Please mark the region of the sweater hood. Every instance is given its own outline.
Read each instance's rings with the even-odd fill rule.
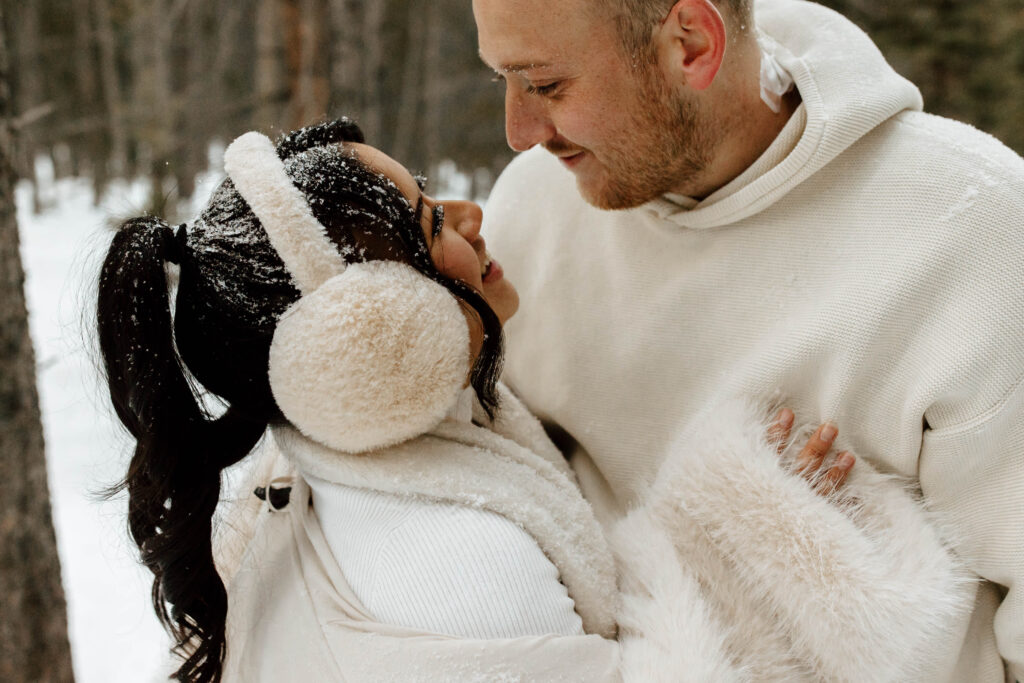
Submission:
[[[825,7],[800,0],[762,0],[755,4],[755,21],[764,38],[763,47],[792,77],[804,103],[777,140],[750,169],[707,198],[687,208],[664,197],[643,207],[664,219],[685,228],[709,228],[736,222],[766,209],[882,123],[906,110],[921,111],[922,99],[918,88],[895,72],[868,36],[848,19]],[[803,133],[791,129],[803,121]],[[772,158],[785,155],[777,164]]]

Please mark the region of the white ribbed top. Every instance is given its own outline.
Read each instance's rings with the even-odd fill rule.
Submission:
[[[582,623],[555,568],[527,532],[495,513],[453,504],[445,504],[334,484],[308,476],[314,507],[328,543],[346,579],[367,610],[380,621],[449,635],[473,638],[504,638],[549,634],[583,634]]]
[[[534,539],[521,528],[496,513],[470,507],[340,485],[304,474],[311,488],[314,509],[329,546],[345,578],[366,609],[380,621],[455,636],[474,638],[505,638],[550,634],[575,635],[583,633],[582,622],[554,564],[546,557]],[[472,390],[468,388],[448,418],[468,422],[472,413]]]

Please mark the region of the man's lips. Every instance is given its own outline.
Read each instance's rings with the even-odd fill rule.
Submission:
[[[581,162],[586,152],[581,151],[568,155],[558,155],[560,162],[569,169],[573,168]]]

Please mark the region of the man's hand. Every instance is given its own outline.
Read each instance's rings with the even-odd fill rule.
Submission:
[[[856,460],[855,456],[847,451],[839,452],[828,469],[824,473],[820,471],[839,431],[835,426],[826,422],[817,429],[795,459],[796,470],[801,473],[816,490],[823,495],[828,495],[844,483]],[[782,408],[768,430],[769,439],[776,444],[780,454],[788,447],[791,429],[795,419],[794,413],[788,408]]]

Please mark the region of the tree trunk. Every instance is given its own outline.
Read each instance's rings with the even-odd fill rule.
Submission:
[[[426,26],[426,42],[424,58],[424,116],[422,130],[424,141],[424,160],[430,174],[435,174],[442,155],[440,135],[443,127],[443,113],[442,108],[446,99],[444,93],[446,83],[442,73],[443,66],[442,49],[444,42],[444,21],[442,0],[433,0],[427,9]]]
[[[365,54],[363,62],[363,85],[365,89],[362,126],[368,142],[380,147],[383,123],[382,96],[380,85],[384,60],[384,38],[383,33],[386,4],[383,0],[365,0],[363,4],[363,23],[361,40],[365,46]]]
[[[8,91],[4,97],[8,100],[7,117],[29,111],[43,104],[42,86],[47,78],[40,55],[39,9],[33,2],[14,6],[12,19],[14,35],[5,36],[6,59],[10,59],[12,44],[17,50],[16,60],[20,76],[17,90],[14,96]],[[14,170],[20,177],[31,179],[33,188],[33,211],[37,213],[43,209],[42,201],[36,176],[35,158],[43,146],[38,143],[34,131],[30,126],[20,133],[16,150],[11,151]],[[9,81],[5,74],[4,83],[7,88]]]
[[[364,125],[364,94],[362,74],[363,55],[360,24],[363,12],[362,3],[357,0],[330,0],[329,8],[332,30],[332,44],[331,74],[332,96],[331,109],[332,115],[344,115],[354,119],[362,126]]]
[[[128,139],[122,101],[122,93],[116,64],[116,42],[109,4],[111,0],[93,0],[96,17],[97,40],[99,49],[99,77],[102,84],[103,98],[111,147],[109,155],[109,174],[113,177],[126,177],[130,172],[128,165]]]
[[[282,0],[259,0],[256,17],[256,34],[257,56],[255,64],[255,81],[259,105],[256,117],[256,127],[267,133],[279,126],[281,119],[282,102],[287,95],[286,69],[284,55],[284,32],[282,26],[285,11]]]
[[[6,35],[0,29],[0,348],[4,349],[0,359],[0,597],[0,680],[10,683],[28,682],[37,683],[73,681],[64,597],[49,498],[42,428],[35,382],[35,362],[29,332],[23,288],[24,274],[21,266],[13,191],[11,111],[8,89]]]
[[[425,41],[418,37],[422,29],[420,19],[425,8],[424,3],[418,0],[413,0],[406,11],[406,23],[407,35],[405,43],[406,54],[403,69],[402,81],[393,148],[393,156],[402,163],[408,165],[412,163],[411,157],[413,141],[417,133],[417,126],[422,87],[422,65]],[[373,139],[367,136],[368,141]]]

